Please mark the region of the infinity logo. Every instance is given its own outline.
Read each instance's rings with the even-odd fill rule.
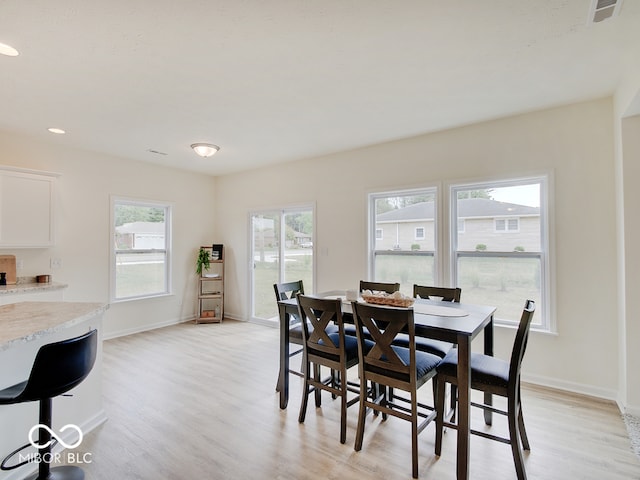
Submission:
[[[46,425],[42,424],[37,424],[32,427],[29,432],[29,438],[30,444],[36,448],[41,449],[48,447],[57,441],[66,449],[71,449],[75,448],[81,444],[83,439],[83,434],[80,428],[74,424],[67,424],[60,429],[60,433],[61,433],[69,429],[73,429],[78,433],[79,437],[78,441],[76,443],[70,444],[65,443],[62,438],[58,435]],[[33,439],[34,434],[38,429],[42,429],[48,432],[52,437],[52,439],[46,443],[41,445]]]

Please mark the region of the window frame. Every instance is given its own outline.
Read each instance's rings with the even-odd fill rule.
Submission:
[[[152,298],[168,296],[173,295],[172,282],[172,216],[174,204],[170,202],[151,200],[120,196],[111,196],[110,215],[110,303],[117,303]],[[150,248],[136,249],[136,252],[160,253],[164,253],[164,281],[165,289],[161,291],[149,293],[133,295],[124,297],[117,297],[117,277],[116,266],[118,251],[116,241],[116,231],[115,220],[117,207],[123,205],[153,208],[160,208],[164,210],[165,238],[165,242],[164,249]]]
[[[408,196],[427,191],[434,194],[435,205],[434,210],[435,247],[433,255],[434,259],[434,277],[436,284],[444,286],[454,286],[457,281],[457,241],[456,230],[459,225],[456,209],[456,196],[458,190],[505,187],[532,184],[540,184],[540,252],[499,252],[501,256],[534,257],[540,258],[540,301],[536,308],[536,314],[540,320],[539,324],[532,326],[532,330],[553,334],[557,334],[557,324],[555,312],[555,269],[554,234],[551,228],[554,224],[553,201],[553,171],[541,171],[525,176],[521,176],[445,182],[416,187],[371,191],[367,193],[367,216],[368,220],[367,239],[367,278],[375,281],[376,234],[375,201],[379,198],[398,196]],[[506,319],[494,318],[495,325],[515,327],[519,319]],[[510,218],[518,218],[518,231],[506,231],[498,233],[519,233],[522,226],[520,217],[507,217],[506,222]],[[463,230],[458,233],[466,233],[466,220],[461,218]],[[386,254],[399,254],[404,252],[390,252]],[[496,256],[496,251],[487,253]]]
[[[433,256],[433,276],[436,282],[439,282],[443,275],[439,259],[441,256],[442,243],[440,238],[441,232],[440,221],[442,217],[441,212],[440,184],[430,184],[426,186],[403,189],[394,189],[378,191],[370,191],[367,195],[367,216],[368,220],[367,237],[367,277],[369,280],[376,281],[375,274],[375,268],[376,256],[381,254],[390,255],[402,255],[418,257],[423,256]],[[376,240],[382,240],[376,236],[376,219],[375,204],[377,199],[399,196],[413,196],[422,194],[433,195],[434,203],[434,248],[433,253],[424,250],[412,251],[399,251],[395,247],[391,250],[382,251],[376,251]],[[426,228],[425,226],[425,240],[426,238]]]
[[[464,190],[475,190],[529,185],[539,183],[540,187],[540,252],[497,252],[476,253],[477,255],[496,256],[540,257],[540,289],[541,305],[536,305],[536,313],[540,319],[540,324],[530,327],[534,330],[550,333],[557,333],[557,328],[555,318],[553,314],[553,291],[554,278],[552,243],[550,227],[552,223],[551,202],[550,196],[552,179],[551,173],[543,173],[524,177],[518,177],[461,182],[453,182],[448,185],[449,193],[447,204],[449,211],[449,254],[448,263],[451,283],[456,285],[458,275],[457,268],[458,262],[457,237],[456,233],[457,221],[457,200],[458,192]],[[494,324],[515,327],[520,319],[506,319],[494,317]],[[495,231],[499,233],[518,233],[520,229],[520,223],[518,219],[518,231],[509,230]],[[506,228],[508,220],[516,217],[504,217]],[[461,256],[469,255],[469,252],[464,252]]]
[[[414,235],[414,239],[417,240],[425,240],[426,238],[426,228],[423,226],[419,227],[415,227]],[[420,231],[422,232],[422,235],[418,235],[419,230]]]

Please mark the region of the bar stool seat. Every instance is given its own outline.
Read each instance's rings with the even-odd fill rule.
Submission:
[[[36,356],[28,379],[0,391],[0,406],[35,401],[39,401],[39,424],[48,428],[39,428],[38,446],[40,446],[38,472],[28,477],[28,480],[84,480],[84,471],[77,466],[63,466],[51,468],[50,463],[47,459],[51,459],[51,448],[56,442],[51,440],[52,398],[65,393],[81,383],[89,374],[94,365],[97,352],[97,329],[80,336],[42,346]],[[14,465],[7,465],[11,458],[32,444],[26,444],[5,457],[0,466],[1,470],[11,470],[29,463],[30,459]]]

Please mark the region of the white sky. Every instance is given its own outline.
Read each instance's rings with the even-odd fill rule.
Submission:
[[[494,200],[510,203],[535,207],[540,207],[540,197],[539,184],[535,184],[533,185],[529,185],[509,187],[494,188],[491,194]]]

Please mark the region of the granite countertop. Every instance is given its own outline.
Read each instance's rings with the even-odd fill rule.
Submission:
[[[35,293],[62,289],[67,288],[68,284],[58,283],[38,283],[34,281],[32,282],[24,282],[18,281],[16,284],[0,286],[0,295],[7,294]]]
[[[0,306],[0,352],[7,349],[18,343],[25,343],[72,326],[104,313],[108,308],[108,304],[77,302],[19,302]]]

